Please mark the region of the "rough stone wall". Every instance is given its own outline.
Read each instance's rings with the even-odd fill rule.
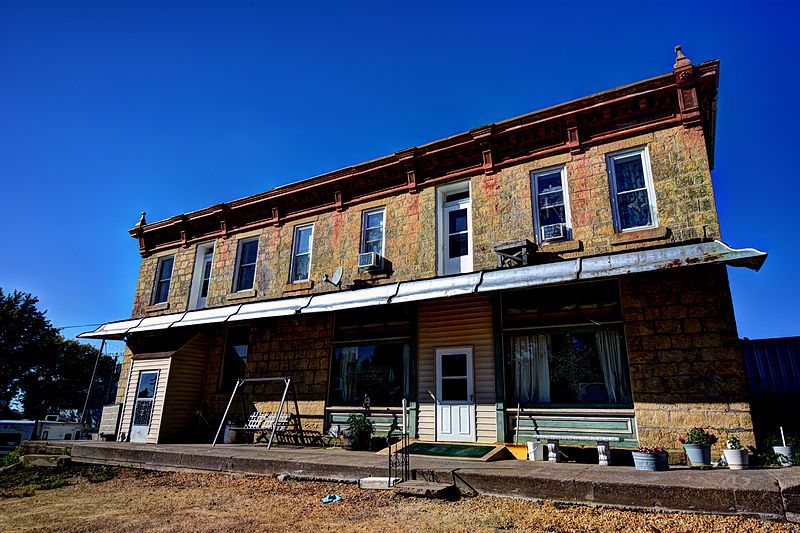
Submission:
[[[680,459],[684,454],[676,438],[692,427],[707,428],[720,439],[714,450],[715,457],[721,454],[728,435],[735,434],[746,445],[755,445],[741,345],[736,327],[726,267],[713,265],[634,275],[621,278],[620,285],[635,413],[640,443],[670,448],[672,459]]]
[[[564,259],[581,255],[594,255],[702,238],[719,238],[719,228],[702,129],[679,126],[591,148],[577,155],[563,154],[504,169],[490,175],[479,174],[472,178],[474,269],[495,268],[497,260],[492,248],[496,243],[518,239],[535,240],[531,194],[530,171],[556,165],[566,165],[575,246],[557,254]],[[436,276],[436,187],[428,187],[415,194],[407,193],[285,224],[216,240],[214,261],[207,305],[211,307],[251,301],[331,291],[333,287],[319,281],[324,273],[330,274],[339,266],[344,267],[343,284],[349,284],[357,276],[357,255],[359,251],[363,209],[386,206],[385,250],[392,267],[392,276],[375,278],[374,283],[385,283]],[[670,232],[661,238],[621,243],[614,230],[605,154],[618,150],[647,145],[649,149],[660,226]],[[168,307],[150,308],[157,260],[164,253],[143,259],[137,288],[133,316],[171,313],[186,310],[196,250],[195,245],[177,249]],[[312,284],[288,284],[294,227],[309,222],[315,223],[310,279]],[[254,291],[231,295],[238,240],[254,236],[260,239]]]
[[[250,326],[250,339],[245,378],[288,376],[292,378],[297,396],[304,430],[322,431],[324,419],[332,336],[333,316],[327,313],[293,318],[282,318],[266,321],[260,321]],[[203,409],[206,417],[218,424],[231,394],[219,392],[220,373],[222,367],[225,332],[220,327],[215,339],[207,371]],[[246,386],[246,399],[260,410],[277,410],[283,385],[250,384]],[[236,415],[241,415],[241,401],[237,398],[233,406]]]

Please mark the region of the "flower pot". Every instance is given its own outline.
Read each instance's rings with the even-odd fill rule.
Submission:
[[[664,471],[668,469],[668,456],[667,452],[655,453],[647,453],[635,451],[632,453],[636,469],[638,470],[651,471]]]
[[[710,466],[711,462],[711,446],[707,444],[684,444],[684,449],[691,466]]]
[[[779,465],[784,467],[792,465],[792,446],[773,446],[773,452],[778,454],[778,461]]]
[[[749,452],[745,449],[724,449],[724,454],[730,470],[742,470],[748,468],[749,460]]]

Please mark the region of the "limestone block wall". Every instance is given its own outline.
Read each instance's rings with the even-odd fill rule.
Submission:
[[[720,438],[713,451],[716,457],[720,454],[728,435],[736,434],[746,446],[755,444],[741,347],[735,323],[726,267],[714,265],[683,268],[620,278],[620,285],[635,412],[640,444],[668,447],[674,459],[682,457],[683,451],[676,438],[694,426],[706,428]]]
[[[293,318],[280,318],[256,323],[250,326],[250,339],[245,378],[288,376],[292,378],[297,396],[304,430],[322,431],[324,420],[333,323],[333,316],[327,313]],[[207,370],[203,410],[206,417],[218,424],[231,394],[218,392],[224,345],[224,330],[220,328],[215,341]],[[282,390],[282,384],[248,384],[245,391],[248,402],[263,410],[276,410]],[[241,409],[241,400],[237,399],[234,404],[237,414]]]
[[[531,171],[556,165],[566,165],[574,241],[549,246],[556,256],[565,258],[611,253],[632,249],[694,240],[720,238],[720,233],[702,128],[679,126],[589,148],[578,154],[562,154],[503,169],[488,175],[478,173],[470,178],[472,189],[474,270],[497,267],[493,245],[509,240],[526,239],[535,241],[530,178]],[[343,267],[345,286],[361,276],[357,268],[363,210],[385,206],[385,255],[391,263],[391,276],[376,276],[371,283],[387,283],[436,276],[436,187],[427,187],[414,194],[404,193],[277,226],[272,226],[216,240],[207,307],[330,291],[333,287],[320,281],[323,274],[330,274],[339,266]],[[615,234],[605,154],[627,148],[648,146],[656,197],[659,226],[656,230]],[[197,244],[143,258],[133,312],[134,317],[183,311],[187,309]],[[309,283],[288,284],[294,232],[296,225],[314,222],[313,251]],[[253,290],[232,295],[238,241],[252,237],[259,237],[259,253]],[[150,306],[158,258],[169,253],[176,254],[168,305]]]

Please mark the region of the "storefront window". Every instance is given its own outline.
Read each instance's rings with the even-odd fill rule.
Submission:
[[[370,405],[374,407],[399,407],[405,394],[410,346],[407,342],[366,344],[336,347],[332,358],[330,404],[335,405],[363,405],[365,396],[369,397]]]

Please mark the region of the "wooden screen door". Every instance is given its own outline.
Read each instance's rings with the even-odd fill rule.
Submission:
[[[473,355],[473,347],[459,347],[455,348],[440,348],[436,350],[436,441],[472,442],[476,440],[474,388]]]
[[[156,389],[158,378],[158,371],[140,371],[135,402],[134,403],[130,436],[130,442],[146,442],[149,431],[152,418]]]

